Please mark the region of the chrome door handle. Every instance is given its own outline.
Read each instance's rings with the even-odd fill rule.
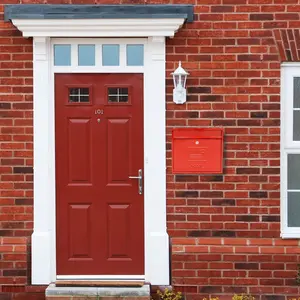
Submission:
[[[141,196],[143,192],[143,176],[142,169],[139,169],[138,172],[138,176],[129,176],[129,179],[138,179],[138,191]]]

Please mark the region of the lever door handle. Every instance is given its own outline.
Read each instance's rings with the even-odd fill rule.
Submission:
[[[143,192],[143,176],[142,169],[139,169],[138,172],[138,176],[129,176],[129,179],[138,179],[138,191],[141,196]]]

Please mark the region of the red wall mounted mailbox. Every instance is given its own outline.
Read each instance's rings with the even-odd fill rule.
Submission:
[[[172,142],[173,146],[172,150],[173,154],[173,173],[178,174],[220,174],[223,170],[223,128],[174,128],[172,134]]]

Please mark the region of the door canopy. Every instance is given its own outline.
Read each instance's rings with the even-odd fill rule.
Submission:
[[[175,33],[184,23],[193,21],[193,5],[37,5],[22,5],[5,5],[5,9],[4,16],[6,21],[10,21],[22,32],[24,37],[126,37],[145,37],[156,36],[172,37]]]

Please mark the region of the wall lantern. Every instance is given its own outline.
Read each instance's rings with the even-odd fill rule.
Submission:
[[[181,66],[181,62],[179,62],[179,67],[172,73],[171,74],[173,77],[174,84],[173,95],[173,101],[177,104],[182,104],[186,102],[186,80],[189,73],[184,70]]]

